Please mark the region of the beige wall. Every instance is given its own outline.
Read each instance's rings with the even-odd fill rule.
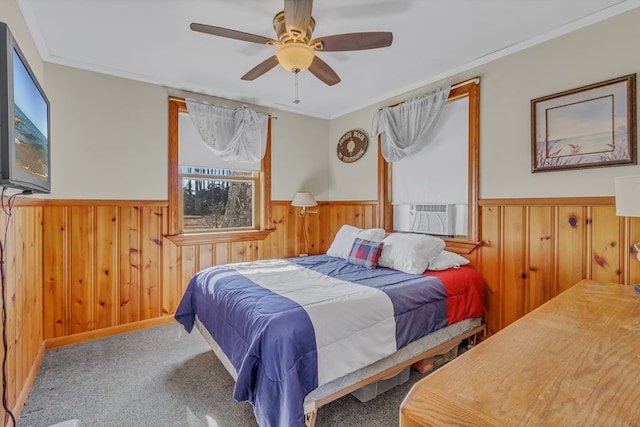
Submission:
[[[168,111],[166,91],[161,87],[63,66],[46,63],[45,68],[48,83],[47,93],[51,103],[51,158],[51,198],[76,199],[117,199],[166,200],[168,188]]]
[[[312,192],[318,200],[329,200],[330,192],[329,174],[327,173],[329,160],[326,155],[326,146],[329,136],[329,121],[325,120],[281,111],[272,111],[272,114],[278,118],[272,121],[272,199],[277,200],[291,200],[297,191]]]
[[[154,85],[48,63],[44,67],[48,84],[47,93],[51,102],[52,129],[52,187],[51,198],[76,199],[111,199],[166,200],[168,188],[168,96],[194,97],[222,105],[239,106],[238,102],[187,93]],[[329,121],[252,106],[258,111],[278,117],[272,121],[272,197],[276,200],[290,200],[296,191],[313,191],[321,201],[328,198],[328,186],[326,146],[329,126]]]
[[[353,113],[331,120],[328,151],[329,163],[329,174],[331,182],[330,193],[330,200],[377,200],[377,177],[378,145],[377,138],[370,138],[372,112],[377,109],[364,109]],[[337,158],[337,144],[342,135],[346,132],[353,129],[362,130],[369,136],[369,143],[368,148],[362,158],[352,163],[345,163]]]
[[[640,71],[640,57],[637,53],[637,43],[640,38],[640,8],[472,69],[433,85],[427,86],[333,120],[331,124],[330,145],[333,149],[344,128],[362,128],[370,130],[373,113],[379,108],[429,91],[444,84],[459,82],[473,76],[480,76],[481,107],[480,126],[480,198],[495,198],[590,196],[613,196],[613,176],[640,174],[640,165],[539,173],[531,174],[530,111],[530,100],[535,98]],[[331,156],[331,193],[334,200],[360,199],[362,193],[372,199],[376,188],[376,170],[373,166],[366,169],[343,167],[335,156]],[[341,182],[356,181],[360,183],[359,187],[341,186]]]
[[[445,83],[454,83],[476,75],[481,77],[480,198],[590,196],[613,195],[613,177],[640,173],[640,165],[532,174],[530,152],[530,99],[635,72],[640,69],[640,60],[635,44],[640,38],[640,8],[626,13],[450,77],[445,80],[395,97],[329,121],[252,106],[257,110],[278,117],[273,123],[273,166],[272,195],[275,200],[290,200],[296,191],[312,191],[320,200],[375,200],[377,193],[377,140],[371,137],[368,152],[358,161],[347,165],[336,157],[336,144],[342,134],[351,129],[370,131],[373,113],[379,108],[429,91]],[[17,7],[11,2],[0,4],[0,11],[8,20],[37,73],[44,74],[44,85],[52,105],[52,198],[122,199],[167,199],[167,95],[193,96],[228,105],[237,105],[232,101],[187,94],[157,86],[52,64],[42,64]]]
[[[640,173],[640,166],[629,166],[594,168],[584,170],[531,173],[530,111],[530,100],[543,96],[640,71],[640,56],[635,54],[640,36],[640,8],[619,16],[501,59],[480,69],[478,73],[482,76],[481,93],[481,198],[520,197],[607,196],[613,195],[613,177]]]

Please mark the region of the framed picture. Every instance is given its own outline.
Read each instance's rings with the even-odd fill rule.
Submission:
[[[532,138],[532,172],[637,164],[636,125],[636,74],[626,76],[531,100]]]

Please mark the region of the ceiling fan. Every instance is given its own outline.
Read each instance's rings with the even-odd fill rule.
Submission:
[[[391,45],[393,38],[392,32],[364,32],[340,34],[310,39],[315,28],[315,19],[311,16],[313,0],[284,0],[284,10],[275,15],[273,24],[278,40],[270,38],[230,29],[202,24],[194,23],[190,25],[191,30],[222,37],[256,43],[276,46],[275,54],[250,70],[240,78],[244,80],[253,80],[259,77],[279,64],[288,71],[298,73],[307,69],[315,76],[330,87],[340,82],[340,78],[334,70],[314,53],[325,51],[329,52],[362,50],[386,47]]]

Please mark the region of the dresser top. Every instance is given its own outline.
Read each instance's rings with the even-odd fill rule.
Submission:
[[[484,425],[488,426],[589,425],[640,425],[640,294],[630,286],[583,280],[414,385],[401,407],[401,425]]]

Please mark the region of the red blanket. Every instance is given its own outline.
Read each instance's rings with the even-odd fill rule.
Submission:
[[[424,274],[428,276],[434,276],[438,278],[443,282],[447,295],[447,307],[448,323],[451,324],[460,321],[469,317],[482,317],[485,311],[484,300],[484,281],[480,273],[472,268],[467,266],[462,266],[458,269],[448,269],[441,271],[426,271]]]

